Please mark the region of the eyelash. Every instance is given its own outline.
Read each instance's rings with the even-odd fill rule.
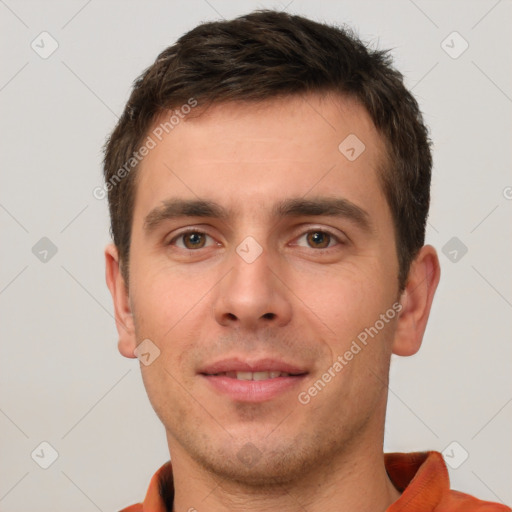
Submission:
[[[330,237],[329,244],[334,241],[335,243],[334,245],[330,245],[324,248],[320,248],[308,247],[316,251],[325,251],[333,248],[338,245],[344,245],[344,242],[339,239],[341,238],[330,231],[325,229],[310,229],[299,236],[295,240],[300,240],[310,234],[317,233],[321,233]],[[297,243],[293,245],[298,245]]]
[[[192,233],[197,234],[206,235],[204,236],[211,238],[213,241],[213,237],[205,232],[200,230],[196,228],[189,228],[187,229],[182,231],[171,239],[167,244],[168,245],[174,245],[177,240],[181,239],[185,236]],[[194,249],[189,249],[180,247],[180,249],[186,250],[189,251],[194,251]],[[203,248],[202,246],[201,249]]]
[[[318,229],[313,228],[306,231],[293,240],[298,240],[312,233],[321,233],[330,236],[330,242],[334,241],[336,243],[325,248],[319,248],[309,247],[309,248],[318,252],[332,249],[338,245],[346,245],[345,241],[341,240],[339,236],[324,228]],[[195,233],[203,235],[213,240],[215,239],[213,237],[205,232],[195,228],[189,228],[174,236],[166,245],[175,245],[176,241],[181,239],[188,234]],[[178,247],[181,249],[192,252],[209,247],[209,246],[205,247],[201,247],[198,249],[188,249],[184,247]],[[296,242],[292,245],[298,245]]]

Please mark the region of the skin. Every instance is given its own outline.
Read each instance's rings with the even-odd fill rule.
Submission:
[[[431,246],[422,247],[412,265],[405,290],[401,294],[398,285],[398,263],[392,218],[379,181],[386,146],[363,107],[351,99],[315,94],[302,97],[289,97],[259,103],[232,103],[216,105],[200,115],[180,123],[145,157],[138,171],[132,231],[129,288],[121,276],[116,246],[106,247],[106,281],[114,299],[121,354],[130,358],[143,339],[149,339],[160,349],[160,356],[141,370],[149,399],[165,427],[173,465],[175,489],[174,510],[245,511],[369,511],[384,510],[400,496],[386,475],[382,450],[390,354],[410,355],[419,350],[440,273],[436,252]],[[197,371],[207,364],[229,356],[251,359],[271,356],[308,369],[300,385],[262,403],[240,403],[214,390]],[[368,230],[350,217],[327,215],[275,216],[272,206],[289,198],[343,198],[366,212]],[[351,345],[361,331],[374,324],[395,303],[402,309],[307,405],[299,402],[297,394],[310,388]],[[188,215],[166,219],[145,230],[145,218],[169,198],[212,200],[232,213],[224,219]],[[349,161],[337,147],[350,134],[355,134],[367,147],[355,161]],[[235,248],[250,235],[261,245],[262,253],[253,263],[245,262]],[[198,238],[188,238],[178,237],[187,226],[205,235]],[[249,465],[241,455],[251,446],[256,462]]]

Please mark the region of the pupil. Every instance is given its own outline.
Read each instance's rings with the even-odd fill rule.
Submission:
[[[186,238],[187,245],[189,246],[196,247],[202,244],[203,240],[202,235],[198,233],[190,233]]]
[[[327,246],[329,242],[329,236],[324,233],[320,232],[315,232],[309,235],[309,236],[311,244],[322,248],[327,247]]]

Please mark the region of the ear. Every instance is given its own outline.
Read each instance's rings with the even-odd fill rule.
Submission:
[[[406,286],[400,299],[401,309],[398,319],[393,348],[393,353],[402,356],[409,356],[415,354],[420,348],[428,320],[433,299],[440,277],[440,266],[436,251],[432,246],[427,245],[421,248],[411,265]]]
[[[113,244],[109,244],[105,249],[106,275],[106,282],[112,296],[114,305],[116,325],[119,337],[118,346],[119,352],[124,356],[130,358],[136,358],[134,351],[136,347],[136,341],[134,323],[129,298],[128,290],[120,269],[119,258],[117,247]]]

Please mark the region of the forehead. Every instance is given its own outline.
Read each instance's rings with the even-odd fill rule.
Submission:
[[[171,113],[165,111],[147,134],[155,144],[140,164],[137,174],[134,220],[168,197],[204,198],[221,203],[230,202],[226,206],[242,212],[257,203],[261,212],[268,206],[269,211],[275,202],[290,197],[305,197],[309,194],[318,195],[352,195],[352,199],[370,203],[377,207],[376,199],[383,200],[379,178],[385,159],[385,144],[365,109],[355,100],[329,95],[311,95],[281,98],[260,102],[233,102],[214,105],[198,115],[184,116],[169,122]]]

